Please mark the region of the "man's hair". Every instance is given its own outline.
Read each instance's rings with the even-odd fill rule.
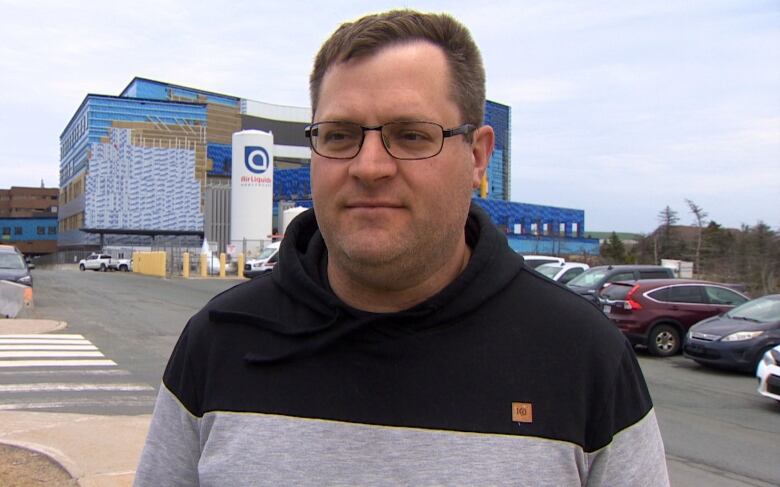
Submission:
[[[442,48],[448,63],[451,87],[451,96],[459,109],[464,122],[480,126],[483,122],[485,99],[485,75],[480,52],[466,27],[449,15],[421,13],[411,10],[394,10],[365,16],[355,21],[342,24],[322,46],[315,59],[314,67],[310,77],[310,92],[313,114],[317,108],[322,80],[327,70],[333,65],[363,56],[374,54],[386,47],[417,41],[426,41]]]

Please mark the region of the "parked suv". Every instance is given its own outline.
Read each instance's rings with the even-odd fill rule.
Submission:
[[[567,263],[555,263],[543,264],[535,268],[535,271],[549,278],[562,284],[566,284],[574,278],[589,269],[589,265],[582,263],[569,262]]]
[[[538,255],[522,255],[525,264],[529,267],[533,269],[541,265],[554,263],[559,264],[564,264],[566,259],[559,257],[554,256]]]
[[[0,245],[0,279],[33,287],[33,280],[23,256],[19,250],[15,247],[10,245]]]
[[[572,290],[585,297],[595,303],[597,294],[606,284],[619,281],[632,281],[642,279],[657,279],[674,278],[674,274],[671,268],[654,265],[611,265],[593,267],[571,280],[567,284]]]
[[[748,297],[722,284],[706,281],[683,279],[655,279],[632,282],[615,282],[604,288],[597,297],[605,313],[634,345],[645,345],[650,353],[660,356],[670,356],[679,353],[681,346],[681,339],[692,325],[707,318],[730,310],[734,307],[748,301]]]

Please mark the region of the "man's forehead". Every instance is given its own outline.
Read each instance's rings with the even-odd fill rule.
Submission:
[[[410,40],[391,44],[370,52],[363,52],[359,55],[333,64],[326,70],[319,88],[318,105],[315,109],[319,115],[324,115],[323,110],[327,110],[329,119],[332,112],[349,111],[366,108],[366,104],[381,105],[389,112],[387,121],[404,120],[423,116],[427,111],[423,105],[442,95],[442,90],[450,103],[456,104],[451,92],[449,64],[441,47],[424,40]],[[361,96],[362,91],[378,88],[369,101]],[[403,101],[418,101],[419,105],[413,103],[399,104]],[[360,73],[360,79],[355,79],[355,73]]]

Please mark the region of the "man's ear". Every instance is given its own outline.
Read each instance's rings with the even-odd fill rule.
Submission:
[[[472,186],[475,190],[480,187],[482,180],[484,176],[494,148],[495,135],[492,126],[484,125],[475,130],[473,134],[473,140],[471,146],[474,165],[473,170]]]

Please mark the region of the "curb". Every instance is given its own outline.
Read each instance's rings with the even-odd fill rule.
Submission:
[[[75,462],[62,452],[56,449],[39,444],[17,441],[11,441],[4,439],[0,439],[0,444],[16,448],[24,449],[30,451],[40,454],[44,456],[61,467],[80,485],[82,485],[80,479],[82,475]]]

